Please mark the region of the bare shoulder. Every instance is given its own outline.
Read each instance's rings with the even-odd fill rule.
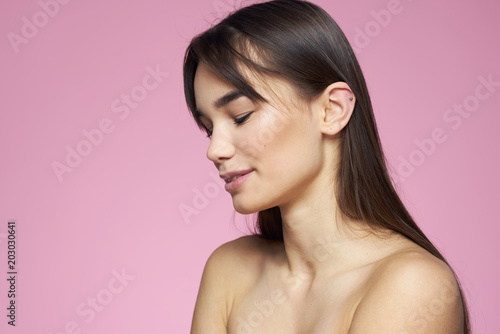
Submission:
[[[225,243],[220,246],[213,252],[212,256],[227,256],[236,255],[253,257],[257,256],[262,253],[262,247],[268,246],[269,241],[262,239],[255,235],[246,235]]]
[[[262,249],[266,245],[266,241],[261,239],[256,236],[244,236],[234,240],[224,243],[212,252],[207,261],[204,268],[192,320],[191,330],[191,334],[221,334],[226,333],[227,320],[231,310],[235,295],[245,286],[251,285],[253,280],[258,276],[262,266]]]
[[[426,333],[430,334],[437,333],[456,334],[463,333],[463,311],[459,288],[452,271],[448,265],[425,250],[420,248],[413,248],[409,250],[402,250],[382,260],[371,278],[365,294],[359,303],[353,317],[349,334],[359,334],[382,333],[393,334]]]
[[[265,256],[269,247],[269,241],[260,238],[254,235],[247,235],[225,243],[218,247],[211,255],[207,261],[207,265],[221,273],[225,273],[229,279],[234,278],[235,275],[242,279],[246,278],[252,278],[247,275],[244,277],[239,277],[244,272],[253,273],[258,274],[265,259]]]

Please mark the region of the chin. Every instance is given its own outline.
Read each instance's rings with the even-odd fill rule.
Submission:
[[[259,211],[262,210],[260,207],[253,205],[247,201],[247,203],[241,203],[241,201],[235,200],[233,197],[233,205],[235,210],[239,213],[245,215],[251,214]]]
[[[254,201],[254,202],[247,200],[243,201],[240,199],[233,197],[233,206],[236,211],[241,214],[246,215],[255,213],[269,209],[275,206],[276,206],[276,204],[267,202],[258,202]]]
[[[250,208],[252,207],[242,206],[244,207],[235,205],[234,207],[235,209],[239,214],[246,215],[254,213],[259,211],[261,210]]]

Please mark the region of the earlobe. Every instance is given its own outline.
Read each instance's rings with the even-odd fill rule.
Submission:
[[[329,135],[334,135],[338,133],[346,126],[349,121],[355,106],[355,97],[349,86],[344,82],[336,82],[327,87],[320,96],[323,102],[323,108],[321,118],[321,125],[320,126],[322,133]]]

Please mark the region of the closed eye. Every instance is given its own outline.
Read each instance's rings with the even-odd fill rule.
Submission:
[[[236,119],[235,120],[234,124],[239,125],[243,124],[249,117],[253,112],[250,112],[244,116]],[[207,133],[207,138],[210,138],[212,135],[212,130],[205,128],[205,130]]]
[[[244,123],[249,117],[252,113],[253,112],[251,112],[246,115],[242,117],[235,120],[235,124],[239,124],[237,125]]]

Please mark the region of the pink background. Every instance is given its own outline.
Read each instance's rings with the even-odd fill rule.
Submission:
[[[217,246],[246,233],[244,216],[236,214],[236,224],[232,223],[233,208],[230,195],[222,189],[222,180],[212,177],[217,170],[205,156],[208,142],[187,113],[182,88],[182,57],[189,40],[242,1],[222,0],[191,0],[177,1],[145,0],[72,1],[45,9],[52,15],[43,14],[40,3],[33,1],[3,1],[0,5],[1,56],[0,169],[0,333],[188,333],[202,270],[206,259]],[[492,1],[408,1],[369,0],[345,1],[317,0],[337,21],[357,51],[369,87],[385,151],[398,182],[402,197],[424,232],[444,254],[460,276],[470,307],[475,333],[500,333],[497,313],[500,308],[498,219],[500,86],[480,87],[481,100],[474,97],[481,78],[500,82],[499,3]],[[17,221],[17,329],[7,325],[7,221]],[[65,164],[68,147],[88,154],[59,180],[53,168],[54,162]],[[470,111],[464,118],[447,110],[465,103]],[[122,94],[132,94],[139,101],[131,108],[121,101]],[[93,132],[95,145],[86,146],[84,130]],[[156,81],[148,75],[147,68],[161,72]],[[101,139],[93,130],[106,121]],[[114,277],[123,270],[128,278],[122,283]],[[181,214],[181,208],[194,208],[189,218]],[[15,45],[9,39],[15,34],[25,42]],[[38,31],[24,27],[35,20]],[[391,14],[390,20],[385,16],[376,17],[381,10]],[[89,305],[97,297],[97,312]],[[432,132],[440,132],[431,145]],[[426,143],[423,150],[415,142]],[[54,0],[40,0],[54,5]]]

